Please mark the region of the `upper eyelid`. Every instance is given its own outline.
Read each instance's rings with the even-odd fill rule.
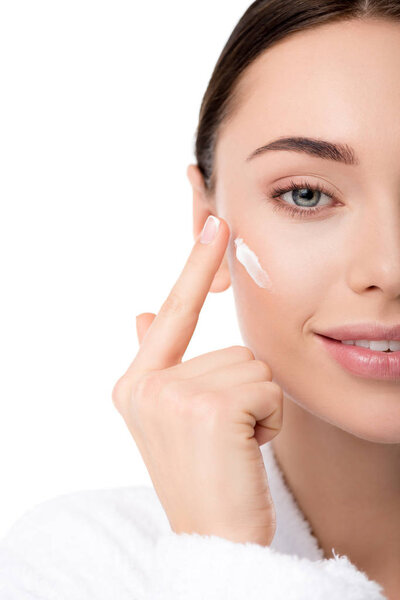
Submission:
[[[298,174],[296,175],[289,175],[278,180],[273,181],[270,185],[273,187],[282,187],[287,185],[291,183],[292,181],[297,184],[306,181],[310,184],[314,185],[318,184],[324,187],[328,190],[332,190],[332,195],[340,196],[343,194],[337,186],[323,178],[317,175],[309,174]],[[284,179],[284,183],[282,183],[282,179]]]
[[[271,192],[275,198],[283,194],[291,191],[294,185],[298,186],[302,188],[316,189],[320,189],[321,193],[325,194],[331,199],[333,203],[340,202],[339,195],[335,192],[331,192],[328,187],[325,183],[314,183],[305,176],[303,176],[303,179],[297,181],[291,180],[286,183],[282,184],[272,184],[272,188]]]
[[[281,186],[286,185],[288,181],[290,182],[295,179],[302,181],[303,180],[314,183],[314,179],[323,186],[333,190],[333,195],[341,196],[343,195],[339,188],[334,184],[322,177],[322,176],[311,173],[307,174],[298,173],[296,174],[280,177],[279,180],[275,180],[269,185],[274,186]],[[286,180],[284,184],[280,183],[282,179]]]

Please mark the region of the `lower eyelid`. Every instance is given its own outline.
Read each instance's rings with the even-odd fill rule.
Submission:
[[[315,207],[298,207],[294,204],[290,204],[280,198],[285,194],[297,188],[292,188],[294,187],[285,190],[282,187],[282,192],[278,195],[276,193],[280,191],[279,187],[269,193],[265,199],[272,204],[272,208],[274,212],[282,211],[290,217],[294,219],[300,219],[307,218],[312,219],[313,217],[322,216],[325,214],[329,214],[335,208],[341,205],[341,202],[334,196],[327,191],[319,189],[320,192],[329,198],[329,204],[319,205]],[[307,188],[309,189],[316,190],[317,188],[310,184],[305,185],[305,182],[301,182],[301,189]]]
[[[271,198],[267,200],[269,200],[273,205],[272,209],[274,212],[279,211],[285,212],[294,218],[309,218],[315,215],[325,213],[328,208],[328,211],[330,207],[323,206],[323,207],[306,208],[302,209],[286,203],[281,201],[278,199]]]

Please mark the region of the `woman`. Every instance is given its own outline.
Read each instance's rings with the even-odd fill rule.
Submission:
[[[400,597],[400,210],[399,194],[400,120],[400,1],[257,0],[246,11],[231,35],[217,63],[202,104],[196,142],[196,163],[187,169],[193,192],[194,246],[180,277],[157,315],[145,312],[137,320],[140,351],[113,389],[113,399],[142,454],[155,488],[76,493],[41,504],[13,526],[3,543],[1,558],[5,598],[243,598],[395,599]],[[231,282],[244,344],[182,361],[207,293],[225,291]]]

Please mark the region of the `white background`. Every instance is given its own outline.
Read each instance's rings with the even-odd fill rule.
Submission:
[[[0,4],[0,245],[1,257],[0,376],[0,536],[28,509],[49,498],[78,490],[152,484],[135,442],[111,400],[112,387],[134,358],[138,348],[134,317],[141,312],[157,313],[192,249],[192,195],[185,168],[194,160],[193,146],[201,100],[220,52],[239,18],[251,3],[247,0],[177,0],[144,2],[116,0],[3,0]],[[209,294],[184,359],[242,342],[238,328],[231,287],[221,294]]]

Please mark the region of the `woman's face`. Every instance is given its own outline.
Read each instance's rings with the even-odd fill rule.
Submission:
[[[368,20],[330,24],[299,33],[278,43],[257,59],[246,71],[240,85],[240,105],[233,118],[221,130],[216,152],[216,212],[228,222],[231,232],[226,258],[229,269],[243,341],[257,357],[270,365],[274,379],[282,388],[285,395],[315,415],[359,437],[373,441],[391,443],[400,443],[400,379],[369,378],[352,373],[333,359],[316,333],[325,331],[330,327],[363,322],[400,325],[400,23]],[[353,148],[356,165],[333,160],[334,154],[327,152],[326,158],[294,150],[269,150],[245,160],[257,149],[279,138],[290,136],[315,138],[345,145]],[[239,237],[254,252],[270,281],[270,287],[260,287],[237,258],[235,242]],[[269,198],[277,187],[284,188],[292,182],[299,184],[304,192],[284,191],[275,202]],[[306,213],[313,207],[320,210],[316,213]],[[322,187],[323,192],[313,189],[314,185]]]

